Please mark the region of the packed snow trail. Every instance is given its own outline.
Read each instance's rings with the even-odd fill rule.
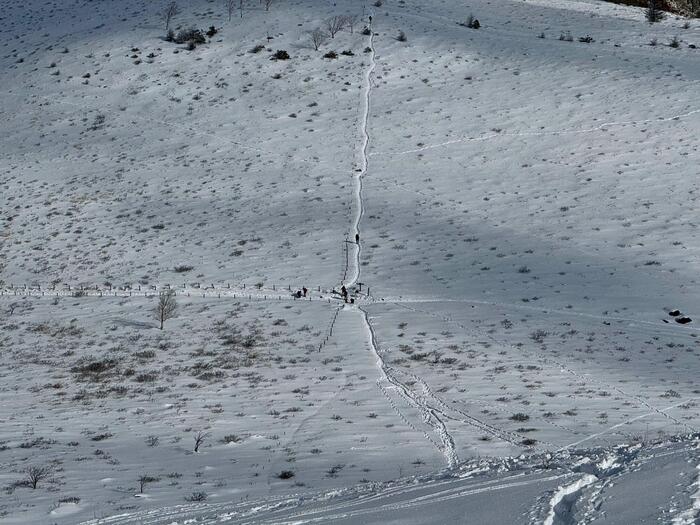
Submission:
[[[360,223],[364,214],[364,206],[362,194],[363,186],[363,177],[367,174],[368,166],[368,151],[370,138],[368,128],[368,122],[369,118],[372,78],[376,65],[374,43],[373,44],[374,34],[370,23],[369,50],[370,66],[365,75],[365,85],[363,89],[363,107],[361,121],[362,138],[361,159],[361,165],[355,176],[355,192],[356,210],[351,231],[353,239],[358,239],[360,234]],[[348,286],[353,285],[358,282],[360,275],[361,242],[358,241],[353,244],[353,272],[351,277],[346,284]]]
[[[413,390],[397,379],[392,370],[385,362],[381,354],[374,330],[369,320],[369,315],[365,310],[358,308],[362,315],[370,344],[371,348],[377,359],[377,366],[381,374],[378,384],[382,390],[387,390],[380,383],[384,382],[389,383],[389,387],[393,387],[412,405],[421,413],[425,423],[431,426],[438,435],[442,444],[439,448],[445,457],[448,468],[452,469],[458,465],[459,461],[454,441],[443,420],[446,416],[439,408],[429,404],[426,397],[417,395]],[[426,436],[434,445],[435,443],[430,437]]]
[[[454,442],[443,420],[445,416],[440,409],[429,404],[424,397],[417,394],[397,378],[383,360],[368,313],[363,308],[358,308],[364,323],[369,344],[377,360],[377,365],[381,375],[376,384],[398,414],[410,428],[416,429],[394,403],[388,391],[393,388],[412,406],[420,412],[424,422],[438,434],[441,444],[436,443],[429,434],[425,433],[426,438],[442,452],[450,469],[456,467],[459,461]],[[361,243],[358,239],[360,234],[360,223],[364,214],[363,189],[362,181],[368,170],[368,152],[370,140],[368,126],[371,103],[372,76],[376,66],[374,43],[374,32],[370,24],[370,33],[368,42],[370,65],[366,72],[362,100],[362,114],[360,125],[362,136],[361,158],[360,167],[355,173],[354,195],[356,206],[351,232],[355,243],[345,241],[353,247],[353,256],[346,269],[345,285],[349,287],[357,283],[360,276]],[[346,278],[350,271],[350,279]]]
[[[599,479],[595,475],[587,474],[580,479],[570,484],[561,486],[554,494],[549,503],[550,509],[543,525],[555,525],[555,523],[567,523],[566,518],[561,518],[560,515],[568,516],[573,502],[580,492],[586,487],[594,483]]]
[[[465,477],[442,479],[437,478],[423,479],[423,483],[416,483],[417,479],[408,479],[398,482],[365,484],[345,489],[316,492],[302,492],[286,496],[272,496],[261,499],[239,502],[186,504],[169,507],[157,508],[84,521],[82,525],[124,525],[136,523],[143,525],[167,525],[188,523],[207,524],[227,523],[248,524],[275,523],[331,523],[336,519],[364,516],[406,508],[419,508],[442,502],[458,500],[481,494],[488,496],[494,492],[506,492],[517,487],[554,488],[560,480],[569,478],[572,474],[565,472],[521,471],[493,478]]]

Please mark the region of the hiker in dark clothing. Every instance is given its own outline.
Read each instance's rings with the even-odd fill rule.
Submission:
[[[302,297],[302,292],[298,290],[295,295],[297,299]]]
[[[303,297],[307,297],[308,289],[305,287],[302,288],[303,293]]]
[[[359,244],[359,237],[360,239],[359,233],[356,233],[355,238],[356,244]]]

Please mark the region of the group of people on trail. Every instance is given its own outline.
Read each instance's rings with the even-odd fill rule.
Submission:
[[[303,288],[301,290],[297,290],[293,295],[294,297],[298,299],[298,298],[307,297],[308,291],[309,290],[305,287],[301,287]]]
[[[342,285],[340,294],[343,298],[345,303],[349,303],[354,304],[354,298],[350,298],[349,295],[348,291],[345,285]]]

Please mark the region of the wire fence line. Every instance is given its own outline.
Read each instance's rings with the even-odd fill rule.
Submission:
[[[275,284],[266,286],[241,284],[234,285],[230,283],[203,285],[198,283],[187,285],[173,286],[168,284],[158,285],[142,285],[128,286],[51,284],[52,285],[28,284],[12,284],[0,289],[0,297],[124,297],[157,297],[162,291],[171,291],[178,297],[222,298],[256,300],[289,300],[335,302],[333,291],[320,286],[307,290],[306,295],[301,291],[305,288],[288,285],[279,285]]]
[[[331,318],[325,333],[326,333],[325,337],[319,344],[318,352],[320,352],[327,344],[330,339],[333,335],[333,331],[339,312],[342,310],[343,306],[341,305],[335,308],[334,313]]]

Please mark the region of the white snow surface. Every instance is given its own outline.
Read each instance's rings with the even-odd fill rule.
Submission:
[[[248,0],[229,17],[223,1],[181,0],[173,28],[215,26],[220,31],[194,50],[164,40],[163,5],[137,0],[67,0],[56,3],[0,0],[0,119],[0,462],[0,524],[349,523],[520,523],[695,523],[700,512],[698,487],[700,256],[697,210],[700,187],[700,21],[673,17],[649,26],[641,9],[595,0],[416,1],[276,0],[269,6]],[[358,21],[314,51],[308,33],[332,15],[357,14]],[[159,291],[175,289],[179,313],[159,330],[152,312]],[[30,466],[46,469],[34,490],[27,479]],[[478,31],[460,24],[472,13],[482,23]],[[276,50],[288,50],[290,60],[270,60]],[[346,305],[338,292],[344,284],[354,302]],[[306,298],[291,295],[306,286]]]

